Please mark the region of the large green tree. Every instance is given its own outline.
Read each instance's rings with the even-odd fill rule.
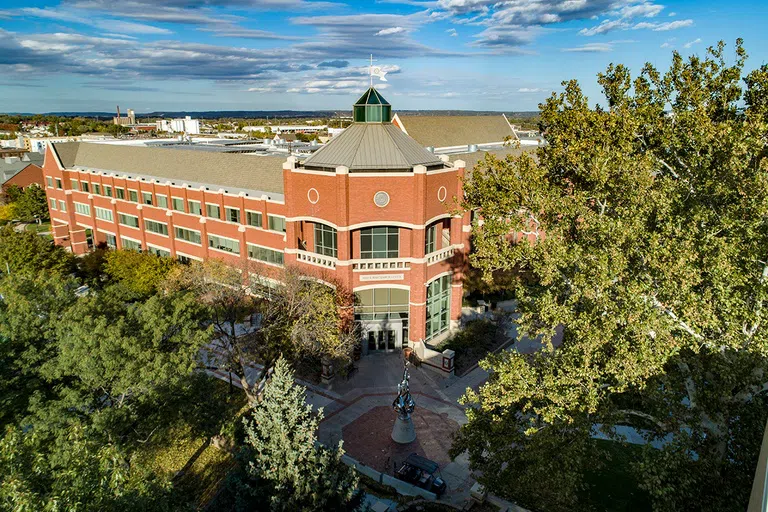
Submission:
[[[69,429],[61,442],[46,442],[33,432],[24,432],[18,429],[8,429],[0,442],[0,508],[14,512],[71,510],[92,511],[111,511],[140,510],[153,511],[169,510],[170,483],[155,477],[142,468],[131,464],[127,457],[114,444],[105,444],[89,437],[87,430],[79,425]]]
[[[53,245],[50,240],[31,232],[15,232],[11,225],[0,228],[0,275],[15,274],[37,274],[42,271],[58,275],[66,274],[73,271],[75,267],[73,256],[61,247]]]
[[[315,414],[305,400],[305,389],[294,382],[294,375],[285,359],[281,358],[276,362],[273,372],[264,392],[263,401],[254,405],[251,416],[245,419],[246,447],[244,455],[251,486],[260,486],[261,492],[250,491],[247,496],[266,496],[271,510],[289,511],[298,510],[355,510],[360,504],[360,496],[357,489],[358,479],[353,469],[341,462],[342,447],[329,448],[317,443],[316,433],[322,417],[322,410]]]
[[[22,418],[26,415],[31,398],[36,394],[47,394],[50,390],[39,371],[40,367],[56,354],[56,327],[76,300],[73,292],[76,287],[75,282],[55,273],[50,274],[43,270],[39,275],[33,276],[25,273],[13,274],[0,280],[0,427]]]
[[[611,65],[598,79],[605,96],[601,106],[591,106],[576,81],[564,83],[564,92],[552,95],[541,107],[541,125],[548,143],[536,155],[481,162],[466,184],[466,207],[479,213],[473,231],[475,252],[471,262],[486,273],[515,271],[518,276],[512,285],[517,297],[522,331],[534,336],[544,332],[544,349],[530,356],[511,351],[488,358],[482,365],[493,371],[487,384],[466,396],[469,423],[461,429],[452,453],[468,450],[473,469],[482,470],[481,480],[492,490],[535,508],[553,510],[574,508],[586,485],[584,474],[599,463],[601,454],[591,439],[598,429],[617,439],[616,426],[632,425],[662,448],[647,447],[631,468],[659,510],[744,510],[768,410],[768,330],[763,319],[768,291],[768,172],[765,135],[768,131],[768,66],[743,75],[746,55],[739,40],[729,59],[724,43],[686,60],[675,52],[670,68],[662,73],[648,63],[634,79],[623,65]],[[551,342],[558,327],[563,336],[555,346]]]
[[[48,200],[44,189],[36,184],[32,184],[24,189],[16,201],[18,210],[18,214],[22,219],[31,221],[39,219],[42,220],[49,220]]]
[[[82,298],[67,310],[55,327],[56,354],[42,365],[41,374],[61,388],[59,401],[51,408],[56,411],[88,411],[88,417],[110,436],[146,442],[161,419],[147,413],[147,409],[164,409],[169,400],[168,393],[179,388],[200,366],[200,350],[211,338],[212,328],[205,326],[206,310],[191,293],[154,295],[143,301],[125,302],[121,290],[111,287],[93,296]],[[83,416],[78,412],[64,416]],[[153,421],[146,421],[150,415]]]
[[[148,296],[156,291],[178,263],[173,259],[145,252],[139,252],[131,250],[107,251],[104,256],[104,262],[96,262],[100,269],[107,278],[115,282],[119,282],[125,289],[139,296]],[[89,261],[89,265],[95,262]]]

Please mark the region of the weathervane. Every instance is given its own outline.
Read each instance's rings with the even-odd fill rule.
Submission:
[[[370,58],[369,74],[370,76],[370,86],[373,87],[373,77],[375,76],[379,78],[385,82],[387,81],[385,77],[387,71],[382,70],[381,66],[373,66],[374,59],[371,53]]]

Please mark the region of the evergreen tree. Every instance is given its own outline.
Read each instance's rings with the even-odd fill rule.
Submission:
[[[323,416],[321,410],[316,414],[312,414],[312,406],[305,403],[305,388],[294,383],[294,375],[285,359],[280,358],[274,367],[274,372],[264,391],[262,401],[254,405],[251,417],[245,420],[248,465],[247,470],[253,484],[261,487],[263,495],[268,496],[270,510],[290,511],[307,510],[353,510],[359,507],[360,494],[357,490],[358,479],[354,471],[341,461],[342,452],[341,445],[334,449],[324,447],[317,442],[316,433]]]

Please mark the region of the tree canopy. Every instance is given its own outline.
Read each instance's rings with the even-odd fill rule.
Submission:
[[[624,65],[612,65],[597,77],[605,96],[602,106],[591,106],[576,81],[564,82],[564,92],[552,95],[541,107],[541,126],[547,142],[535,155],[483,160],[466,184],[465,207],[479,213],[473,227],[474,263],[489,278],[496,272],[517,272],[511,286],[517,296],[521,330],[532,336],[543,333],[544,349],[530,356],[511,351],[489,357],[482,365],[494,371],[480,391],[466,394],[469,423],[462,428],[452,453],[468,450],[472,466],[484,473],[481,479],[492,490],[536,508],[555,510],[574,507],[586,486],[583,474],[602,460],[592,440],[598,430],[620,441],[620,424],[637,428],[650,443],[632,469],[658,509],[744,510],[768,413],[768,332],[763,318],[768,289],[768,166],[765,135],[768,130],[768,65],[744,75],[746,54],[739,40],[730,59],[723,43],[687,60],[675,52],[669,69],[663,73],[648,63],[634,79]],[[562,331],[561,344],[551,343],[558,328]]]

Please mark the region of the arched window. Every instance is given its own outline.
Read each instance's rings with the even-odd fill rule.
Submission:
[[[314,227],[315,249],[315,253],[336,258],[337,256],[337,231],[335,228],[319,223],[315,223]]]

